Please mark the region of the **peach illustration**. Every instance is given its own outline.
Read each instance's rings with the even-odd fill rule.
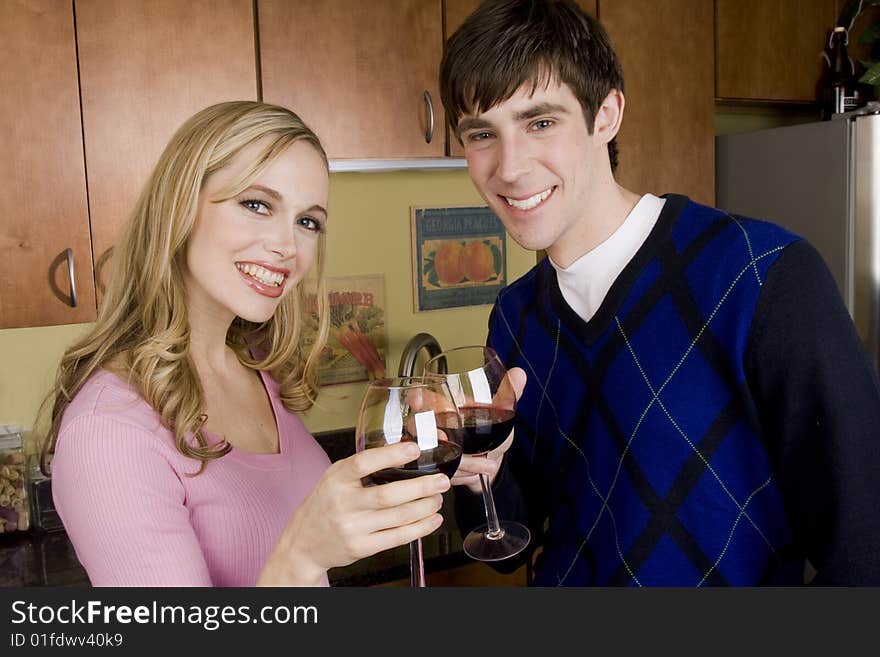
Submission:
[[[467,243],[464,248],[462,256],[464,273],[465,277],[470,280],[476,282],[484,282],[491,278],[495,275],[494,259],[490,246],[481,240],[474,240]]]
[[[446,241],[437,249],[434,261],[434,267],[437,275],[437,279],[440,285],[452,285],[460,282],[464,276],[462,262],[463,247],[460,242],[452,241]]]

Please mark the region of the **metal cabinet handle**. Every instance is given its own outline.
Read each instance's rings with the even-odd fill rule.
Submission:
[[[78,303],[75,283],[74,254],[71,248],[66,248],[66,254],[70,287],[70,303],[71,307],[76,308]]]
[[[425,90],[423,96],[424,101],[427,107],[428,113],[428,123],[425,135],[425,139],[426,143],[430,144],[432,140],[434,131],[434,109],[432,99],[429,91]]]

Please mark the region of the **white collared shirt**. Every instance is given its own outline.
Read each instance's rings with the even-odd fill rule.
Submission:
[[[611,286],[645,241],[656,223],[666,200],[651,194],[644,194],[618,229],[603,242],[579,258],[566,269],[549,260],[556,271],[560,290],[566,302],[585,322],[591,319],[602,303]]]

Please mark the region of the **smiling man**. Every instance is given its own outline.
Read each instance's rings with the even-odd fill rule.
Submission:
[[[500,517],[527,521],[541,551],[535,565],[535,585],[672,586],[798,584],[815,568],[814,584],[880,585],[880,438],[880,385],[824,261],[806,241],[774,224],[732,215],[674,194],[637,194],[616,184],[616,137],[624,117],[625,100],[622,70],[604,28],[571,2],[559,0],[490,0],[482,4],[447,42],[441,69],[441,94],[451,127],[462,142],[474,185],[517,243],[550,256],[499,294],[491,315],[488,340],[509,367],[521,367],[529,377],[517,409],[516,437],[487,459],[464,458],[454,482],[467,484],[455,498],[464,532],[484,520],[471,472],[491,475]]]

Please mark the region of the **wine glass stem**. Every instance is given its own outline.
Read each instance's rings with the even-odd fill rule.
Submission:
[[[410,583],[411,587],[425,587],[424,569],[422,547],[421,538],[409,543],[410,557]]]
[[[486,475],[481,474],[479,475],[488,527],[486,537],[491,540],[498,540],[504,536],[504,531],[500,526],[491,489]]]

